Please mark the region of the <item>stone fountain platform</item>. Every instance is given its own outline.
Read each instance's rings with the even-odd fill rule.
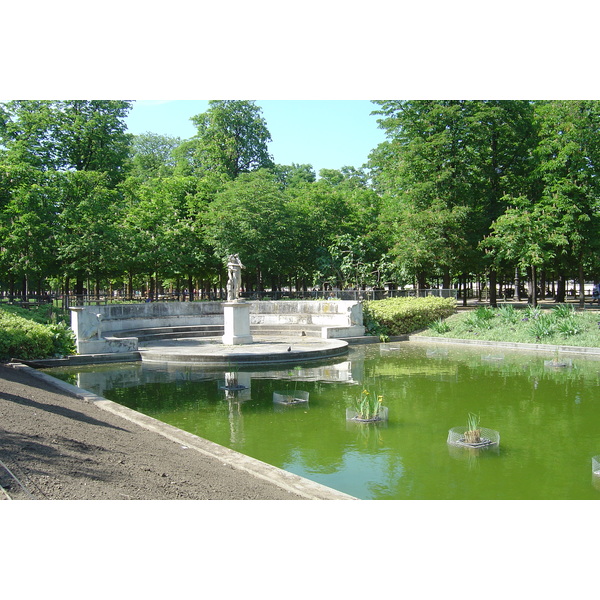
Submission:
[[[153,362],[183,363],[197,365],[248,365],[295,362],[324,359],[344,355],[348,352],[348,342],[340,339],[328,339],[305,337],[262,336],[254,335],[252,343],[237,345],[223,345],[221,337],[183,338],[154,341],[141,344],[138,350],[143,362]]]

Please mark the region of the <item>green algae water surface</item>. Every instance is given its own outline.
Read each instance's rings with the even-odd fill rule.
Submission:
[[[363,499],[471,500],[492,499],[600,499],[600,479],[592,475],[591,457],[600,454],[600,360],[585,358],[560,359],[560,366],[553,365],[553,355],[406,343],[353,347],[347,357],[336,363],[290,366],[268,370],[232,369],[226,372],[186,366],[139,363],[47,370],[50,374],[194,434],[299,475]],[[466,425],[468,413],[479,414],[482,426],[500,432],[500,447],[478,452],[446,445],[449,428]],[[382,395],[390,416],[384,424],[346,422],[346,409],[364,388]],[[309,392],[309,402],[288,406],[273,403],[273,392],[291,393],[295,391]],[[223,390],[226,381],[245,388],[239,391]]]

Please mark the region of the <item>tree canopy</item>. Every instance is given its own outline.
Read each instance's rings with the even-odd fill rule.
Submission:
[[[52,288],[82,293],[84,289],[143,289],[154,299],[163,289],[210,292],[223,288],[226,254],[239,252],[245,265],[244,286],[248,290],[319,287],[352,288],[413,285],[450,287],[474,279],[488,281],[491,303],[500,285],[511,285],[516,270],[527,277],[544,292],[544,279],[560,282],[572,277],[580,282],[600,277],[598,245],[600,138],[600,103],[596,101],[376,100],[372,110],[387,140],[372,150],[367,164],[315,171],[310,164],[277,165],[269,152],[271,137],[260,107],[250,100],[212,100],[206,112],[189,117],[198,131],[187,141],[150,132],[133,137],[124,123],[132,102],[112,100],[16,100],[0,104],[0,292],[21,293]]]

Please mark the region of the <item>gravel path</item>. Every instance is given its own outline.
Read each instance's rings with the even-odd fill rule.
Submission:
[[[158,424],[154,420],[135,413],[134,418],[147,419],[138,423],[110,411],[110,401],[98,402],[64,391],[24,369],[0,365],[0,499],[88,499],[99,500],[154,499],[158,500],[193,499],[259,499],[263,500],[321,498],[337,499],[335,492],[279,470],[166,425]],[[169,431],[175,432],[169,440]]]

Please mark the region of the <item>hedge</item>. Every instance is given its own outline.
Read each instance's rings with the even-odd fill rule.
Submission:
[[[369,333],[382,336],[392,336],[408,334],[427,327],[433,322],[441,318],[446,318],[456,312],[456,300],[452,298],[442,298],[429,296],[424,298],[407,297],[401,298],[392,298],[365,302],[363,306],[363,315],[365,319],[365,325]]]
[[[65,323],[51,324],[42,324],[4,310],[0,308],[0,360],[8,360],[12,358],[29,359],[38,359],[75,354],[75,341],[73,331]]]

